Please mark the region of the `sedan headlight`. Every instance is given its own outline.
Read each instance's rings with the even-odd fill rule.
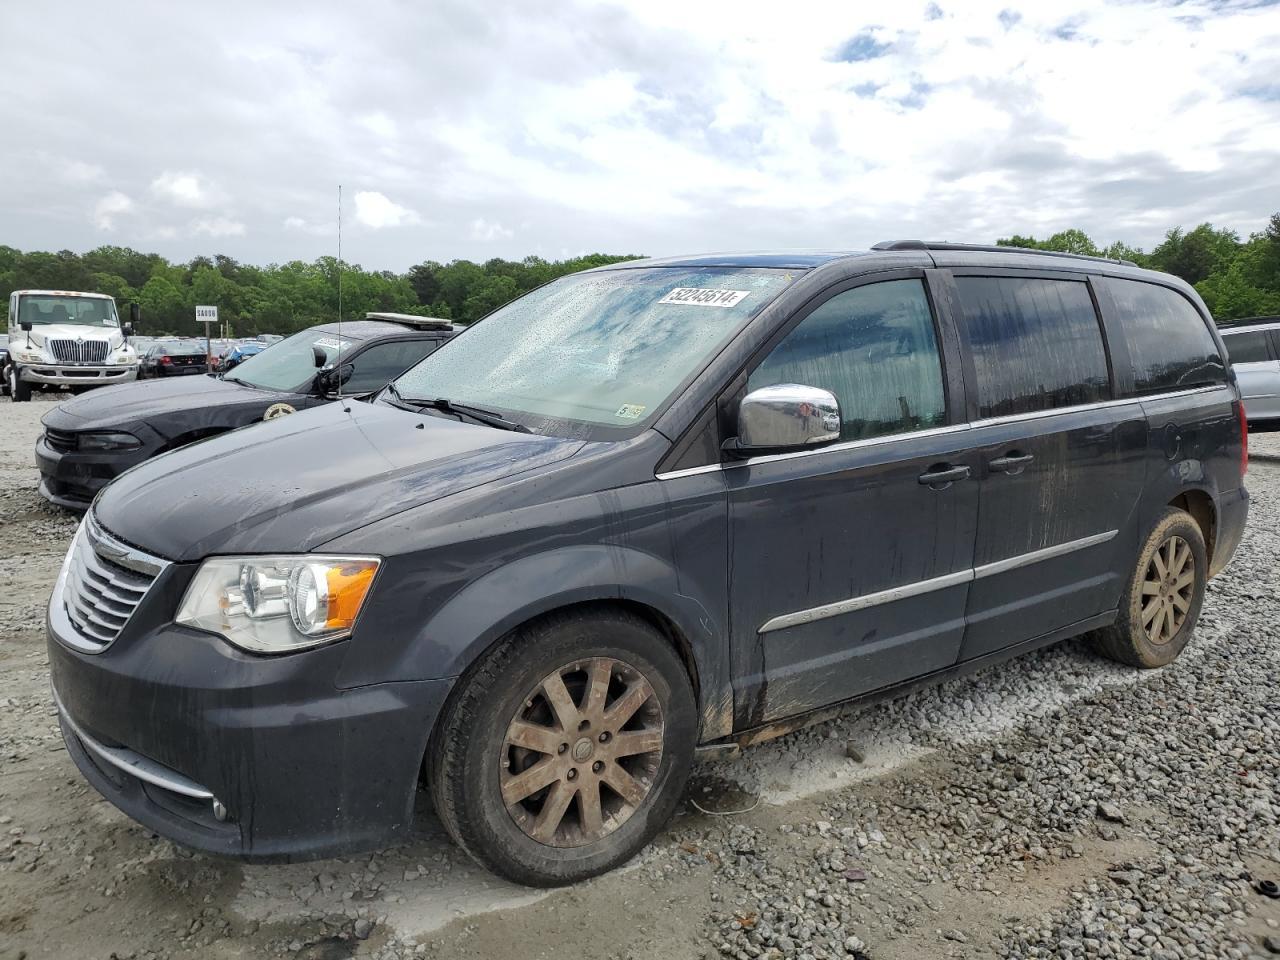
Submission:
[[[105,432],[93,433],[79,433],[78,440],[78,448],[83,451],[110,451],[138,449],[141,445],[141,441],[132,434],[120,432]]]
[[[216,633],[242,649],[263,653],[286,653],[338,640],[349,636],[381,562],[378,558],[303,555],[212,558],[204,562],[187,590],[175,619],[178,623]]]

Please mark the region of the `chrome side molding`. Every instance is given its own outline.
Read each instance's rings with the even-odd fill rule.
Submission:
[[[762,624],[758,630],[760,634],[801,625],[883,604],[913,597],[959,585],[1065,555],[1110,541],[1118,534],[1118,529],[1097,534],[945,575],[850,598],[774,617]]]

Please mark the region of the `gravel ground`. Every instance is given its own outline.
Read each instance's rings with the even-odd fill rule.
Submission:
[[[553,894],[511,887],[478,871],[447,843],[425,804],[413,840],[373,855],[288,866],[249,866],[188,853],[134,825],[85,785],[64,753],[48,701],[42,610],[75,521],[37,498],[30,450],[49,399],[18,407],[0,399],[0,887],[0,960],[21,957],[132,958],[343,957],[608,958],[796,958],[1267,957],[1280,953],[1280,902],[1257,893],[1259,881],[1280,878],[1280,760],[1277,755],[1277,548],[1280,544],[1280,442],[1254,437],[1251,527],[1232,567],[1210,587],[1197,637],[1178,664],[1145,674],[1116,667],[1074,642],[790,736],[698,770],[685,811],[633,864],[615,874]]]

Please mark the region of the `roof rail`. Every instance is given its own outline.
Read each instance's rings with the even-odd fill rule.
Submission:
[[[1004,253],[1020,253],[1043,256],[1103,262],[1136,267],[1137,263],[1122,259],[1076,254],[1071,253],[1001,245],[990,245],[914,240],[898,240],[875,243],[870,249],[880,251],[907,250],[935,250]]]
[[[403,324],[425,330],[447,330],[452,329],[452,322],[446,319],[390,312],[366,312],[365,319]]]
[[[1258,323],[1273,323],[1280,322],[1280,316],[1255,316],[1253,317],[1237,318],[1226,320],[1216,320],[1217,327],[1224,328],[1248,325]]]

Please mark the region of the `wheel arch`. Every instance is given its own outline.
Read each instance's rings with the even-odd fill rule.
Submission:
[[[1183,510],[1191,515],[1200,529],[1205,542],[1209,568],[1212,572],[1216,544],[1217,514],[1213,499],[1207,491],[1199,488],[1186,488],[1169,500],[1167,506]]]

